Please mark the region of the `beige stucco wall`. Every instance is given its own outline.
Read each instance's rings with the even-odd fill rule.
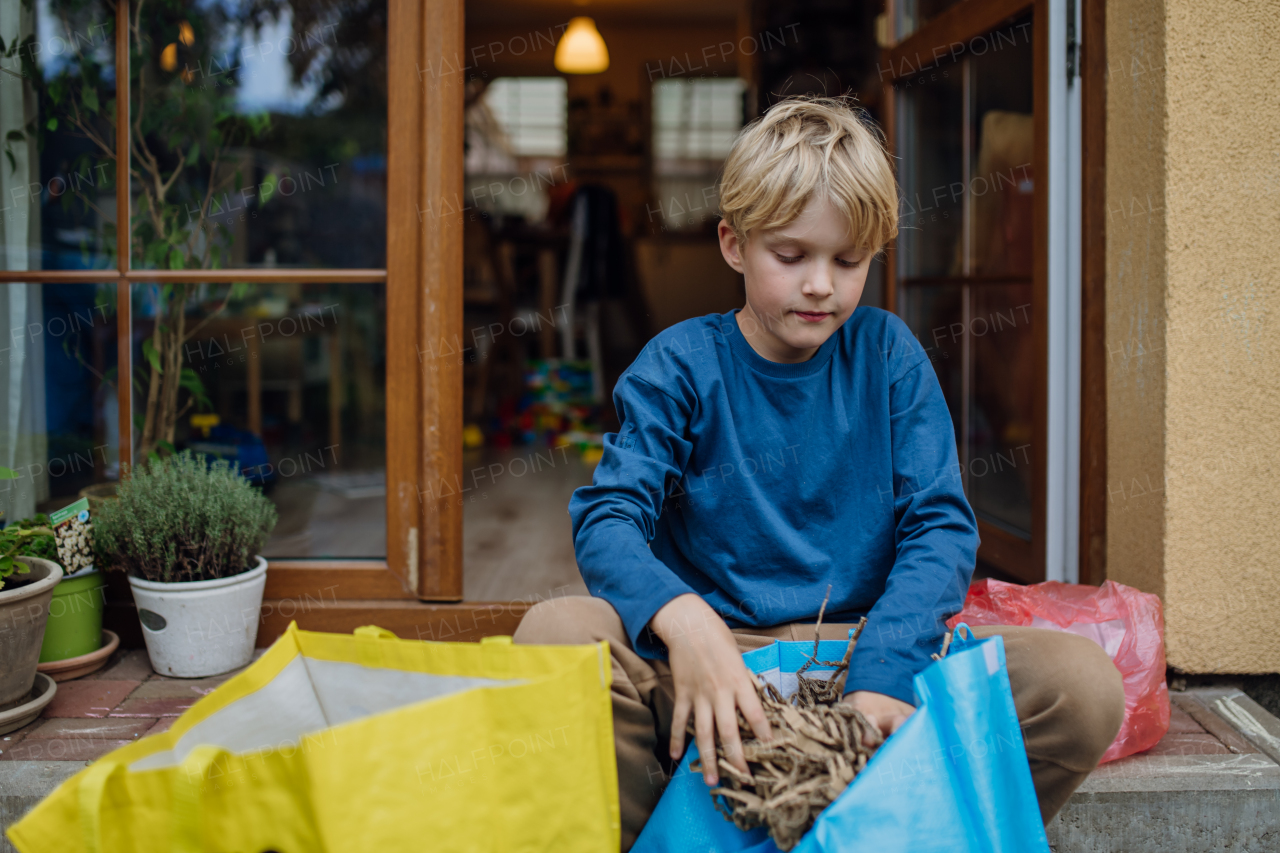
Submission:
[[[1109,0],[1107,7],[1108,104],[1107,155],[1108,522],[1108,578],[1163,595],[1169,664],[1190,672],[1280,672],[1280,478],[1280,246],[1280,0],[1211,3],[1200,0]]]

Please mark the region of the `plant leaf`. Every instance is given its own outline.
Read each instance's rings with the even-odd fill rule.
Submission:
[[[279,181],[279,177],[275,171],[271,171],[263,180],[259,188],[259,206],[264,206],[274,195]]]
[[[51,131],[56,131],[58,127],[58,119],[55,117],[51,117],[46,123],[47,129]]]
[[[196,401],[197,409],[204,411],[212,410],[211,402],[207,395],[200,377],[193,368],[187,367],[182,369],[180,383],[180,387],[189,392]]]
[[[82,100],[87,110],[95,114],[99,113],[100,105],[98,95],[96,89],[92,87],[85,87],[82,92]]]
[[[17,479],[21,476],[17,472],[7,467],[0,466],[0,479],[7,480]]]
[[[143,340],[142,347],[143,354],[149,363],[153,371],[158,374],[164,373],[161,366],[160,356],[152,338],[149,337]]]

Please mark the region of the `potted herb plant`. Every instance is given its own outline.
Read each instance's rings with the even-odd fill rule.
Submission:
[[[201,677],[219,674],[247,664],[252,659],[268,562],[259,554],[278,518],[271,502],[228,463],[184,451],[173,456],[151,459],[120,484],[117,500],[104,502],[94,523],[97,549],[109,559],[110,570],[125,570],[137,605],[151,664],[159,674],[183,677]]]

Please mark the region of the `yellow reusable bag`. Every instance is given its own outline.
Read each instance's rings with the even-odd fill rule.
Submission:
[[[620,831],[610,697],[610,660],[607,644],[572,646],[515,646],[508,637],[492,637],[475,644],[399,640],[390,631],[370,626],[347,635],[301,631],[294,624],[258,661],[192,706],[167,731],[115,750],[68,780],[7,831],[20,853],[198,853],[340,853],[414,851],[595,853],[619,849]]]

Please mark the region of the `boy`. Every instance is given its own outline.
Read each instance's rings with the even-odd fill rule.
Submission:
[[[945,620],[961,609],[979,542],[975,518],[963,494],[951,419],[930,361],[901,320],[881,310],[857,307],[872,257],[896,235],[897,189],[881,141],[843,99],[788,99],[742,131],[725,163],[721,189],[720,247],[727,263],[745,276],[746,305],[737,311],[685,321],[657,335],[618,381],[614,394],[621,430],[608,436],[592,485],[576,490],[570,504],[577,560],[592,596],[545,601],[528,611],[514,639],[527,643],[582,643],[608,639],[613,659],[613,705],[624,852],[633,844],[684,749],[686,721],[693,721],[700,754],[711,754],[717,737],[744,772],[736,718],[739,708],[758,737],[772,735],[740,653],[778,639],[809,639],[828,585],[831,591],[822,629],[824,639],[842,639],[861,615],[870,619],[852,658],[844,696],[887,736],[913,712],[912,679],[940,647]],[[1125,710],[1120,675],[1100,647],[1076,635],[1026,628],[977,628],[977,636],[1004,635],[1009,672],[1043,818],[1047,823],[1094,766],[1117,732]],[[716,767],[706,765],[706,782],[717,783]]]

